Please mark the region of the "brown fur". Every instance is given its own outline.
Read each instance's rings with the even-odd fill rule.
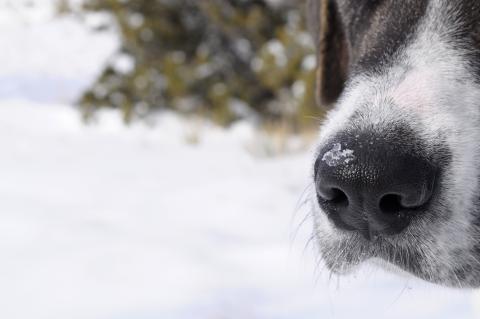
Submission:
[[[340,17],[335,2],[330,0],[326,1],[313,0],[309,0],[308,9],[309,25],[313,33],[316,47],[317,57],[317,82],[316,91],[317,103],[322,106],[328,106],[334,103],[343,90],[348,73],[348,63],[349,57],[348,50],[348,46]]]

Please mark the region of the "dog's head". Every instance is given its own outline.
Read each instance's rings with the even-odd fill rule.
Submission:
[[[475,287],[480,286],[480,62],[480,2],[474,0],[311,0],[309,6],[311,24],[317,45],[317,85],[320,104],[332,107],[321,130],[314,167],[315,193],[313,197],[315,232],[324,261],[332,272],[345,273],[365,261],[372,260],[395,266],[428,281],[456,287]]]

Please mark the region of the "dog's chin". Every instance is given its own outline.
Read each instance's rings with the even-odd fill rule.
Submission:
[[[344,276],[356,273],[363,265],[370,265],[376,268],[382,269],[388,273],[392,273],[398,276],[408,279],[416,276],[412,273],[406,270],[395,264],[389,262],[383,259],[376,257],[372,257],[370,258],[366,258],[363,262],[359,263],[355,263],[345,262],[340,265],[334,265],[330,263],[326,263],[327,267],[332,274]]]
[[[470,259],[459,259],[448,264],[442,263],[441,259],[435,260],[423,254],[417,247],[395,243],[387,239],[378,239],[374,242],[369,241],[353,233],[349,235],[342,234],[341,238],[333,240],[331,236],[317,236],[320,252],[326,266],[331,273],[338,275],[347,275],[355,272],[365,264],[370,264],[378,266],[388,272],[397,274],[404,278],[413,277],[432,283],[454,288],[478,288],[480,284],[480,267],[473,251],[468,250],[455,252],[460,255],[470,256]]]
[[[391,273],[399,274],[403,277],[409,277],[414,276],[424,279],[419,267],[411,267],[410,264],[414,264],[419,265],[419,262],[411,257],[409,261],[405,261],[407,257],[399,257],[399,260],[392,260],[387,256],[394,256],[395,252],[385,250],[385,245],[369,242],[360,237],[354,235],[349,238],[345,237],[341,240],[328,243],[324,241],[319,241],[320,249],[324,263],[327,268],[332,274],[339,275],[348,275],[356,272],[365,265],[373,265]]]

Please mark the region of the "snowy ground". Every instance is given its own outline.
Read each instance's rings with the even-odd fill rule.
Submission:
[[[227,131],[199,122],[185,121],[171,114],[157,115],[154,127],[138,124],[126,129],[115,112],[102,112],[95,126],[84,126],[71,102],[91,80],[117,44],[112,34],[93,35],[70,19],[50,21],[48,12],[39,10],[27,15],[26,21],[1,13],[0,41],[5,49],[0,52],[4,67],[0,68],[0,254],[0,318],[43,319],[267,319],[360,318],[472,318],[480,316],[472,293],[438,288],[412,279],[400,278],[368,267],[353,277],[331,279],[315,265],[312,247],[304,249],[310,230],[309,220],[296,231],[307,211],[295,209],[308,182],[310,153],[303,152],[273,157],[259,156],[262,145],[256,132],[248,124],[240,124]],[[188,144],[197,137],[200,143]]]
[[[125,130],[115,113],[104,113],[96,127],[83,127],[75,110],[68,106],[35,104],[23,101],[2,101],[0,105],[0,143],[2,147],[0,191],[2,209],[0,215],[0,252],[3,261],[0,265],[0,318],[213,318],[350,318],[364,312],[365,317],[418,318],[450,318],[453,313],[473,317],[470,296],[423,285],[370,270],[354,278],[328,281],[327,274],[314,273],[314,257],[310,249],[303,250],[309,231],[309,222],[302,226],[295,241],[290,237],[305,213],[300,211],[295,219],[294,210],[305,185],[309,160],[308,153],[271,158],[257,158],[247,151],[256,138],[247,125],[240,125],[227,132],[207,126],[200,130],[201,142],[197,146],[184,143],[192,128],[186,123],[168,114],[159,117],[155,129],[139,125]]]

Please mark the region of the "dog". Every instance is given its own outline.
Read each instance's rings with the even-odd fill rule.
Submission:
[[[317,96],[319,104],[330,108],[319,134],[313,165],[314,192],[311,197],[315,236],[322,259],[329,270],[336,274],[349,273],[368,261],[390,269],[408,273],[429,282],[451,287],[480,287],[480,1],[472,0],[308,0],[308,19],[316,45],[317,57]]]

